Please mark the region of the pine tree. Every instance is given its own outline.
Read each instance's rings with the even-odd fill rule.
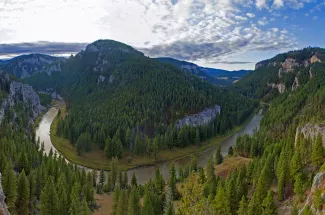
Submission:
[[[157,135],[154,139],[153,144],[153,150],[154,158],[156,161],[157,157],[159,148],[158,138]]]
[[[193,171],[196,172],[197,170],[197,161],[196,157],[192,155],[191,158],[191,169],[192,173]]]
[[[40,215],[57,215],[58,213],[58,197],[55,186],[54,185],[54,181],[52,176],[51,175],[48,179],[46,184],[42,192],[40,200]]]
[[[207,170],[207,179],[208,183],[211,183],[212,181],[216,181],[216,177],[215,172],[214,165],[212,157],[211,156],[208,162],[206,172]]]
[[[24,170],[19,174],[17,190],[17,195],[16,206],[18,214],[23,215],[29,214],[29,202],[30,194],[29,183]]]
[[[315,166],[320,166],[322,163],[324,159],[325,154],[323,146],[322,141],[321,135],[319,134],[312,148],[312,161]]]
[[[179,196],[178,195],[176,187],[176,179],[177,181],[175,166],[173,162],[171,169],[170,167],[169,172],[169,174],[168,185],[171,190],[173,198],[174,199],[175,199]]]
[[[137,179],[135,175],[135,173],[133,173],[131,180],[131,186],[134,187],[132,186],[137,187]]]
[[[215,156],[215,162],[217,165],[222,163],[223,161],[223,157],[221,151],[221,147],[220,142],[217,147],[217,150]]]
[[[139,197],[137,192],[136,187],[133,187],[129,195],[128,202],[128,206],[127,215],[138,215],[140,214],[140,210]]]
[[[320,190],[317,188],[315,191],[314,196],[313,205],[316,210],[322,210],[323,202],[323,201]]]
[[[302,174],[300,173],[298,173],[295,178],[294,188],[294,192],[298,195],[300,201],[302,199],[303,191],[304,193],[303,189],[303,185]]]
[[[81,190],[80,183],[76,182],[75,182],[72,188],[72,189],[70,197],[71,200],[69,201],[71,202],[69,210],[69,215],[77,215],[82,213],[82,205],[80,201],[80,196]]]
[[[238,215],[248,215],[248,204],[245,196],[243,196],[240,202],[238,211],[237,212]]]
[[[301,172],[302,168],[301,156],[300,149],[301,148],[297,148],[291,160],[290,165],[290,171],[292,178],[295,178],[297,174]]]
[[[128,207],[127,192],[126,190],[121,190],[118,200],[117,208],[116,213],[116,215],[126,215],[128,211]]]
[[[3,173],[2,182],[3,190],[6,197],[6,201],[7,207],[9,208],[10,212],[14,207],[17,196],[17,188],[16,190],[17,183],[17,179],[13,170],[11,162],[9,161],[7,164],[5,169]]]
[[[91,212],[88,206],[87,202],[85,198],[83,198],[81,207],[81,211],[80,215],[91,215]]]
[[[120,199],[120,195],[121,191],[118,186],[116,186],[113,193],[112,202],[112,213],[110,214],[115,215],[116,215],[117,210],[119,201]]]
[[[263,209],[262,211],[263,211],[262,215],[276,215],[278,214],[277,207],[274,201],[271,191],[269,191],[266,197],[263,201],[262,205]]]
[[[228,155],[231,156],[232,156],[234,152],[233,151],[233,147],[231,145],[228,150]]]
[[[229,203],[226,197],[226,194],[223,187],[221,186],[219,186],[217,192],[217,193],[214,200],[214,205],[215,213],[218,214],[229,215],[231,214],[230,209]]]

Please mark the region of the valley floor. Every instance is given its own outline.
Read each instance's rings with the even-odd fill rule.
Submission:
[[[153,165],[174,160],[204,151],[213,147],[220,143],[228,137],[241,130],[244,125],[246,125],[254,115],[253,113],[241,126],[238,126],[225,134],[226,135],[219,135],[211,139],[201,143],[201,147],[194,146],[194,145],[182,148],[174,148],[170,151],[171,150],[165,150],[159,151],[156,161],[153,157],[148,157],[148,155],[132,155],[132,162],[128,161],[128,157],[132,154],[129,152],[124,153],[123,158],[119,160],[119,165],[121,169],[130,169],[139,167],[144,166]],[[73,163],[90,168],[99,169],[110,170],[110,159],[106,157],[104,151],[99,149],[95,149],[88,153],[84,153],[79,157],[70,141],[64,138],[55,135],[58,121],[58,117],[56,117],[52,123],[50,135],[51,135],[51,141],[55,147],[59,152],[63,154],[66,159]],[[63,104],[60,108],[62,113],[65,114],[65,107]]]

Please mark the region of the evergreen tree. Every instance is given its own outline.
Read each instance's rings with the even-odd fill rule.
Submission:
[[[197,161],[196,157],[192,155],[191,158],[191,171],[192,171],[196,172],[197,170]]]
[[[325,154],[323,146],[322,141],[321,135],[319,134],[314,144],[313,143],[312,152],[312,161],[314,165],[319,166],[321,165],[324,159]]]
[[[262,204],[263,210],[262,209],[263,213],[261,214],[266,215],[276,215],[278,214],[277,207],[274,201],[271,191],[269,191],[265,199],[264,199]]]
[[[169,174],[168,185],[171,190],[173,198],[173,199],[177,199],[178,195],[178,193],[176,187],[176,182],[177,180],[175,167],[174,162],[169,170]]]
[[[217,165],[222,163],[223,161],[223,157],[221,151],[221,145],[220,142],[217,146],[217,150],[215,156],[215,162]]]
[[[198,147],[200,144],[200,132],[198,128],[196,128],[195,133],[195,143]]]
[[[135,173],[133,173],[131,180],[131,186],[134,187],[132,186],[137,187],[137,179],[135,175]]]
[[[11,163],[10,160],[7,164],[5,169],[3,173],[2,182],[3,190],[6,197],[6,203],[10,211],[13,209],[16,201],[17,195],[17,190],[16,188],[17,184],[17,180]]]
[[[58,206],[59,200],[58,202],[58,197],[56,189],[54,185],[54,181],[52,176],[51,175],[48,179],[46,184],[42,192],[40,200],[40,215],[57,215],[58,213]]]
[[[317,188],[315,191],[314,196],[313,205],[316,210],[322,210],[323,203],[323,199],[322,198],[320,189]]]
[[[117,206],[116,215],[126,215],[128,211],[128,205],[127,205],[128,203],[126,190],[121,190],[119,197]]]
[[[248,215],[248,204],[245,196],[243,196],[240,202],[238,211],[237,212],[238,215]]]
[[[207,170],[206,168],[207,174],[207,179],[208,183],[211,183],[212,181],[216,181],[216,177],[215,172],[214,165],[212,157],[210,157],[209,161],[208,159]]]
[[[128,206],[127,215],[140,215],[141,208],[140,207],[139,197],[138,193],[136,189],[136,187],[133,187],[129,195],[128,202]]]
[[[214,205],[215,213],[218,214],[229,215],[231,214],[230,209],[229,203],[226,197],[226,194],[223,187],[221,186],[219,186],[217,192],[217,193],[214,200]]]
[[[16,206],[18,214],[23,215],[29,214],[29,204],[30,194],[29,183],[24,170],[19,174],[17,190],[17,195]]]
[[[228,155],[231,156],[232,156],[234,152],[233,151],[233,147],[231,145],[228,150]]]
[[[295,178],[294,189],[294,191],[298,196],[301,201],[303,193],[304,192],[303,188],[303,184],[302,175],[301,173],[298,173]]]

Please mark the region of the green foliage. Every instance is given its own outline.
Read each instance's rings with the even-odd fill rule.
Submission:
[[[28,179],[25,174],[25,172],[24,170],[19,174],[17,188],[17,193],[16,206],[18,214],[22,215],[29,214],[29,205],[30,191]]]
[[[323,199],[321,195],[321,191],[318,189],[316,189],[314,194],[313,205],[316,210],[322,210],[323,204]]]
[[[322,141],[321,135],[319,134],[314,144],[313,145],[312,150],[312,161],[314,165],[319,166],[322,164],[324,159],[325,153]]]
[[[17,190],[16,188],[17,184],[17,180],[14,171],[10,162],[8,162],[5,169],[3,173],[2,182],[3,190],[6,197],[6,203],[10,211],[13,211],[15,203],[17,196]]]

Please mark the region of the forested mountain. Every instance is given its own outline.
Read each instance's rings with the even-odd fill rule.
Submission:
[[[245,120],[247,116],[251,113],[256,105],[252,100],[248,100],[233,91],[223,88],[217,88],[195,76],[168,64],[161,63],[154,59],[150,59],[131,47],[115,41],[105,40],[99,40],[87,46],[85,51],[82,51],[75,56],[69,58],[63,66],[62,72],[52,76],[53,82],[65,98],[69,106],[69,116],[58,124],[60,133],[74,144],[85,142],[83,138],[91,139],[94,145],[82,146],[83,150],[89,150],[94,147],[104,148],[106,139],[113,139],[113,145],[119,144],[119,157],[121,147],[139,153],[146,152],[147,148],[151,146],[154,137],[161,137],[159,142],[162,148],[167,147],[167,140],[164,136],[167,130],[169,134],[171,147],[188,145],[190,141],[185,141],[177,144],[177,129],[173,127],[177,120],[187,115],[199,112],[205,108],[213,107],[217,104],[221,106],[221,114],[213,124],[213,132],[208,135],[216,132],[222,133]],[[197,131],[193,130],[185,132],[195,135]]]
[[[47,156],[44,152],[44,145],[35,140],[33,119],[41,113],[35,111],[35,105],[39,106],[39,99],[31,87],[14,81],[10,78],[8,74],[0,72],[0,92],[2,96],[0,112],[4,114],[0,119],[0,213],[5,215],[12,214],[22,215],[35,214],[47,215],[56,214],[80,214],[87,215],[91,214],[90,208],[94,206],[93,185],[93,178],[92,173],[81,172],[71,164],[67,164],[65,160],[52,152]]]
[[[213,84],[218,85],[229,85],[238,80],[251,71],[249,70],[245,70],[231,71],[211,68],[201,67],[193,63],[192,63],[185,61],[181,61],[176,59],[164,57],[160,57],[162,58],[156,58],[158,61],[171,64],[185,71],[187,71],[193,74],[198,76],[203,79],[208,81]]]
[[[0,61],[0,65],[2,68],[5,71],[16,76],[18,78],[27,78],[32,76],[38,73],[42,73],[44,72],[50,75],[52,72],[56,72],[61,71],[61,64],[66,60],[65,58],[49,56],[50,55],[36,54],[30,54],[28,55],[22,55],[11,59],[6,61],[3,61],[2,66]]]
[[[235,85],[244,95],[255,98],[259,98],[265,101],[269,101],[279,94],[295,91],[300,86],[305,84],[313,74],[311,64],[318,62],[325,62],[325,49],[308,47],[302,50],[294,51],[277,55],[273,58],[257,63],[255,71],[251,72]]]
[[[211,158],[204,175],[199,171],[188,178],[185,186],[187,195],[183,196],[184,206],[179,209],[180,214],[190,214],[194,212],[198,214],[256,214],[298,214],[299,209],[302,214],[320,214],[324,212],[322,195],[324,195],[325,184],[323,178],[325,174],[324,161],[325,132],[324,128],[325,114],[325,67],[323,55],[324,49],[308,48],[303,50],[282,54],[270,60],[257,64],[256,70],[239,82],[236,87],[248,96],[261,98],[270,102],[269,107],[264,115],[258,132],[251,136],[247,135],[238,137],[235,149],[229,151],[230,156],[236,155],[252,159],[249,164],[230,173],[227,178],[216,177],[214,173],[215,164],[217,164],[220,156],[217,151],[215,161]],[[279,92],[279,88],[273,89],[277,93],[272,93],[270,83],[283,84],[287,87]],[[300,83],[294,85],[294,81]]]

